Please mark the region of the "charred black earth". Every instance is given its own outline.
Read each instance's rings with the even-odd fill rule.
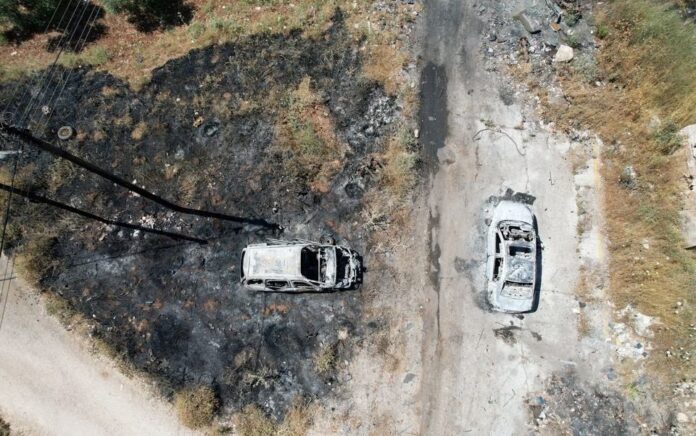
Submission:
[[[61,70],[52,78],[51,87],[66,87],[50,108],[52,115],[47,128],[37,130],[45,116],[38,107],[23,121],[20,116],[33,94],[41,102],[42,88],[30,78],[20,84],[25,95],[13,101],[11,120],[81,157],[179,204],[277,223],[285,228],[282,238],[317,238],[328,233],[364,253],[367,234],[361,214],[363,193],[373,185],[373,153],[381,151],[399,116],[399,107],[378,85],[362,78],[359,44],[346,33],[339,11],[331,28],[318,39],[305,38],[298,32],[287,35],[263,34],[233,43],[197,50],[154,71],[151,82],[137,92],[112,76],[87,69]],[[358,324],[361,291],[293,295],[252,293],[239,288],[239,253],[247,243],[282,236],[264,227],[175,214],[79,168],[25,145],[18,173],[18,185],[61,202],[119,221],[140,223],[209,239],[206,246],[103,225],[16,198],[9,251],[27,255],[33,245],[43,248],[34,260],[41,268],[40,288],[63,297],[71,309],[91,320],[93,337],[99,338],[134,367],[153,376],[166,395],[189,385],[212,384],[226,409],[233,410],[254,402],[278,418],[296,396],[315,397],[327,394],[335,383],[335,373],[317,373],[313,357],[325,346],[334,347],[342,361],[350,351],[350,344],[366,333]],[[287,170],[290,155],[274,146],[277,128],[287,94],[307,78],[332,120],[336,137],[350,147],[326,192],[310,189],[310,175]],[[65,142],[55,139],[59,126],[71,125],[77,134]],[[17,84],[6,84],[0,90],[5,103]],[[6,137],[2,148],[15,148],[18,142]]]

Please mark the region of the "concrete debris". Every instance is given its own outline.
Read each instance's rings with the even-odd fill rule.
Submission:
[[[572,47],[562,44],[561,44],[556,53],[553,59],[553,63],[558,63],[567,62],[571,61],[574,57],[574,51]]]
[[[528,32],[532,34],[539,33],[541,30],[541,26],[540,21],[535,17],[529,15],[527,10],[523,10],[518,13],[514,15],[514,18],[518,20]]]
[[[631,306],[628,306],[619,312],[619,316],[626,317],[636,333],[638,335],[645,338],[653,338],[654,334],[651,328],[653,324],[659,324],[659,322],[654,318],[641,313]]]
[[[614,345],[616,353],[621,359],[641,360],[648,356],[648,351],[652,348],[650,344],[645,344],[637,340],[636,336],[630,328],[625,323],[610,323],[609,326],[613,336],[612,341]]]

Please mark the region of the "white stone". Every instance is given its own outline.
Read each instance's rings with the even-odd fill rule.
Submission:
[[[572,47],[565,45],[561,45],[558,49],[556,54],[553,59],[553,63],[567,62],[571,61],[574,56],[574,51]]]

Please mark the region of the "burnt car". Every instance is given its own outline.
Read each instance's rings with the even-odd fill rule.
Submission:
[[[268,242],[248,245],[241,253],[241,284],[248,289],[258,291],[283,292],[318,292],[337,289],[356,289],[362,281],[362,270],[360,258],[357,252],[349,248],[333,244],[324,244],[308,241],[285,241],[276,240]]]
[[[537,284],[537,236],[534,217],[533,213],[528,205],[511,201],[501,201],[494,210],[487,237],[487,246],[488,254],[486,271],[488,280],[487,289],[488,300],[493,310],[510,313],[524,313],[534,310],[535,291]]]

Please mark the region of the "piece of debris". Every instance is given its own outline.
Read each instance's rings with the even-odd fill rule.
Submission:
[[[553,62],[556,63],[568,62],[572,60],[574,56],[574,51],[572,47],[562,44],[561,44],[558,49],[553,59]]]
[[[521,330],[521,328],[517,326],[512,325],[493,330],[495,337],[503,340],[506,344],[511,345],[516,344],[517,340],[515,335],[515,331]]]
[[[74,129],[70,126],[63,126],[58,129],[57,135],[60,140],[66,140],[70,139],[73,135],[74,133]]]

